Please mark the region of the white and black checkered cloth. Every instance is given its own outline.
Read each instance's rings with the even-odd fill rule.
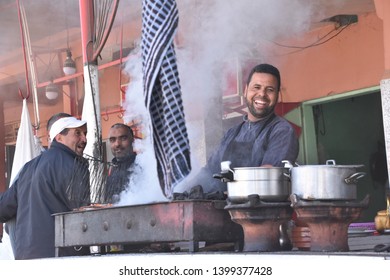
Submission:
[[[142,51],[145,104],[150,113],[153,130],[153,138],[154,146],[157,162],[158,173],[162,189],[167,197],[172,197],[172,188],[190,173],[191,168],[190,157],[190,148],[186,126],[182,100],[180,83],[173,41],[178,24],[178,12],[175,0],[143,0],[142,21],[142,38],[141,45]]]

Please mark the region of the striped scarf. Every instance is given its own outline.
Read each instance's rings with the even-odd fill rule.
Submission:
[[[178,24],[178,12],[175,0],[143,0],[142,21],[142,39],[141,43],[143,63],[143,77],[145,101],[146,108],[150,112],[154,146],[157,162],[157,168],[161,187],[166,197],[171,198],[173,187],[188,175],[191,169],[189,141],[185,122],[179,77],[173,40]]]

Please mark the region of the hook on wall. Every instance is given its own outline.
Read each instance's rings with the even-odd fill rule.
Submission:
[[[103,108],[102,109],[101,117],[104,121],[108,121],[109,119],[109,115],[114,114],[120,113],[117,116],[118,118],[123,119],[124,115],[124,111],[126,111],[120,105],[119,110],[115,105],[116,109],[114,109],[110,110],[109,107]]]
[[[19,95],[22,99],[26,99],[26,100],[30,97],[30,93],[28,91],[27,93],[27,97],[24,97],[24,96],[20,88],[18,88],[18,91]]]
[[[119,112],[120,110],[120,115],[119,113],[118,118],[123,119],[124,115],[124,111],[122,107],[121,106]]]
[[[106,108],[105,113],[102,118],[103,118],[104,121],[108,121],[109,119],[109,117],[107,109]]]

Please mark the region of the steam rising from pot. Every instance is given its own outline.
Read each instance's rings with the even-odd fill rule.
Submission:
[[[271,55],[275,57],[273,41],[286,35],[290,37],[306,30],[309,26],[309,19],[316,7],[301,0],[280,0],[276,1],[250,0],[216,0],[212,1],[200,0],[178,0],[179,18],[179,29],[175,40],[179,71],[187,126],[191,148],[192,165],[193,169],[189,177],[193,176],[207,160],[206,147],[211,149],[219,143],[223,132],[221,127],[222,121],[222,94],[226,89],[226,73],[236,70],[237,64],[244,64],[251,60],[255,64],[266,62],[279,66],[279,61],[268,61]],[[147,133],[144,140],[136,140],[134,148],[140,152],[137,160],[139,164],[139,176],[132,176],[128,192],[123,194],[120,204],[144,203],[165,200],[159,187],[152,141]],[[124,117],[125,123],[141,116],[145,128],[150,128],[150,122],[144,103],[142,85],[142,64],[139,49],[131,53],[126,67],[131,79],[126,95],[126,101],[124,105],[126,112]],[[174,191],[179,191],[193,187],[185,185],[185,181],[177,186]],[[207,134],[206,127],[208,131],[213,131],[214,140]]]

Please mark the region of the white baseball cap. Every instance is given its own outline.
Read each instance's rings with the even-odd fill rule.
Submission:
[[[81,120],[79,120],[74,117],[66,117],[58,119],[56,122],[55,121],[52,125],[49,133],[50,139],[52,142],[54,138],[66,128],[75,128],[80,127],[86,124],[88,122]]]

